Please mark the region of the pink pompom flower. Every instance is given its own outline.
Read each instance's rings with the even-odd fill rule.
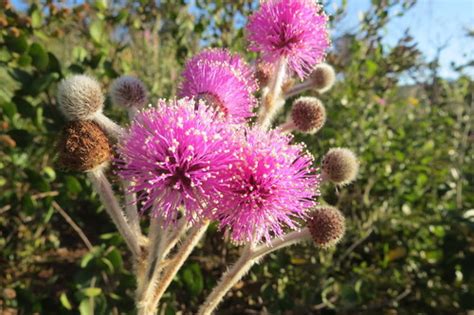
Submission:
[[[324,59],[326,51],[330,44],[327,27],[328,19],[319,6],[314,0],[268,0],[263,2],[260,9],[250,17],[247,27],[247,38],[249,42],[249,49],[261,53],[264,60],[271,63],[276,63],[282,58],[286,58],[289,69],[295,73],[302,79],[311,73],[314,67]]]
[[[293,145],[289,144],[291,137],[283,134],[277,130],[266,131],[256,128],[244,130],[239,151],[236,152],[237,161],[232,168],[228,169],[227,189],[224,193],[225,197],[217,207],[215,218],[219,221],[221,228],[229,229],[231,238],[235,243],[269,241],[272,236],[282,236],[285,226],[295,230],[299,225],[295,219],[304,217],[308,209],[316,204],[315,197],[319,195],[319,175],[315,174],[315,169],[311,166],[313,159],[311,155],[304,152],[304,145]]]
[[[196,107],[194,100],[186,99],[168,101],[160,100],[155,108],[148,109],[137,114],[128,132],[118,146],[119,156],[117,163],[119,167],[118,174],[124,179],[133,183],[131,191],[138,193],[137,200],[143,205],[143,211],[150,210],[152,216],[161,218],[166,225],[176,221],[180,208],[184,209],[184,214],[190,222],[195,222],[202,217],[202,208],[211,208],[221,197],[220,188],[223,184],[222,175],[234,161],[232,145],[233,131],[230,125],[225,123],[223,119],[215,119],[217,114],[203,103]]]
[[[222,111],[229,122],[238,123],[245,122],[246,119],[252,116],[252,112],[257,103],[254,94],[257,88],[257,84],[252,70],[248,64],[240,57],[232,54],[228,51],[224,49],[207,49],[196,55],[188,61],[182,74],[183,78],[179,91],[180,97],[193,97],[199,100],[202,100],[209,105]]]

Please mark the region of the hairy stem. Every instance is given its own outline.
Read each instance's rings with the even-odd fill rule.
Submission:
[[[309,80],[308,80],[294,86],[289,90],[285,93],[284,98],[286,99],[292,97],[308,90],[313,86],[313,83]]]
[[[198,313],[200,315],[209,315],[213,313],[213,312],[226,294],[250,269],[256,261],[252,257],[252,252],[249,245],[244,248],[240,257],[234,265],[222,275],[221,279],[219,283],[213,290],[201,306]]]
[[[305,228],[300,231],[296,231],[289,233],[285,235],[281,238],[277,238],[273,240],[270,244],[263,244],[255,248],[253,252],[253,257],[258,259],[270,253],[280,249],[286,247],[311,239],[311,234],[308,228]]]
[[[106,116],[100,111],[99,111],[92,116],[92,120],[96,122],[97,124],[103,128],[108,135],[118,140],[119,139],[124,135],[124,131],[123,128]]]
[[[169,236],[161,255],[162,255],[162,260],[167,257],[169,253],[176,245],[186,231],[188,227],[186,218],[182,217],[178,222],[177,227]]]
[[[276,238],[269,244],[263,244],[253,248],[249,244],[245,247],[240,257],[234,265],[228,271],[223,274],[219,283],[213,290],[201,306],[198,313],[200,315],[208,315],[212,314],[230,289],[242,278],[259,259],[274,251],[297,243],[301,241],[309,239],[311,236],[309,230],[306,228],[301,231],[292,232],[280,238]]]
[[[139,257],[140,250],[136,236],[132,231],[116,198],[114,194],[111,186],[104,173],[102,168],[98,168],[89,172],[88,171],[88,176],[94,187],[101,199],[107,212],[116,226],[118,230],[124,239],[127,245],[135,257]]]
[[[282,88],[286,74],[287,62],[285,58],[281,58],[276,67],[275,72],[271,79],[267,92],[262,94],[262,106],[258,116],[257,123],[264,128],[269,128],[273,119],[275,115],[284,103],[281,100]]]
[[[290,119],[288,120],[282,124],[278,126],[280,129],[282,133],[289,133],[295,130],[296,128],[294,122]]]
[[[179,270],[187,259],[206,231],[209,224],[209,222],[205,222],[196,226],[191,229],[189,235],[181,246],[168,267],[163,271],[163,275],[158,283],[151,283],[139,305],[139,315],[151,315],[156,313],[159,301]]]
[[[130,181],[123,181],[122,183],[125,199],[125,210],[128,221],[133,231],[136,235],[139,240],[142,238],[142,234],[140,226],[140,218],[138,212],[137,205],[136,194],[128,190],[131,185]]]
[[[141,299],[144,292],[147,288],[149,284],[153,274],[154,267],[156,264],[156,257],[160,241],[162,237],[163,231],[160,220],[157,218],[151,218],[150,223],[148,236],[149,242],[148,249],[148,253],[145,259],[143,264],[144,266],[140,274],[137,274],[137,288],[136,295],[138,300]]]

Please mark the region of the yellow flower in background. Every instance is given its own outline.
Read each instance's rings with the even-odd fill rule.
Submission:
[[[416,106],[420,104],[420,103],[419,99],[418,99],[414,97],[408,97],[407,99],[407,103],[410,105]]]

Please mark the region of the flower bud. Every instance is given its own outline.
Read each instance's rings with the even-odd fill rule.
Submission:
[[[345,219],[342,213],[336,208],[329,206],[319,206],[311,213],[309,218],[307,221],[307,226],[316,245],[322,248],[328,248],[333,246],[340,241],[340,239],[344,236],[345,230]]]
[[[58,97],[59,108],[64,115],[69,120],[83,120],[88,119],[93,115],[102,109],[104,101],[104,97],[101,90],[100,84],[93,78],[86,75],[75,75],[61,81],[58,90],[57,99]]]
[[[320,100],[314,97],[300,97],[293,103],[291,111],[289,118],[292,122],[296,130],[306,133],[315,133],[321,129],[324,125],[326,120],[326,112],[325,108]]]
[[[70,121],[64,128],[58,141],[59,161],[60,165],[67,169],[74,171],[90,171],[102,165],[111,159],[112,153],[111,146],[107,137],[103,130],[94,122],[90,121]]]
[[[328,180],[336,184],[340,185],[344,185],[348,184],[353,181],[356,177],[358,172],[359,164],[356,156],[351,150],[344,148],[331,148],[328,152],[323,158],[322,163],[322,176],[323,180]]]
[[[148,93],[144,83],[140,80],[136,78],[129,76],[121,76],[113,82],[110,92],[112,103],[118,106],[126,108],[135,108],[139,109],[144,107],[148,102]]]
[[[313,85],[314,89],[316,89],[319,93],[323,93],[331,89],[335,82],[336,75],[333,67],[325,63],[321,63],[315,67],[311,75],[310,74],[310,79]]]

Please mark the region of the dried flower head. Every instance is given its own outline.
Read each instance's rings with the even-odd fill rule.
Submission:
[[[60,137],[58,143],[59,161],[60,165],[67,169],[75,171],[89,171],[94,169],[103,165],[111,159],[112,153],[111,146],[107,137],[103,130],[93,121],[70,121],[63,129]]]
[[[285,226],[294,229],[299,225],[294,219],[304,217],[307,210],[316,204],[314,199],[319,193],[319,179],[311,165],[313,160],[312,156],[304,152],[304,147],[300,145],[290,145],[291,136],[286,136],[275,130],[267,132],[257,128],[246,129],[241,139],[240,150],[234,152],[238,160],[233,167],[228,170],[227,181],[227,189],[224,193],[224,198],[218,206],[215,215],[220,224],[221,228],[229,229],[232,240],[237,243],[252,242],[256,243],[262,240],[269,241],[272,236],[282,236]]]
[[[346,148],[331,148],[323,158],[322,163],[322,173],[323,179],[327,179],[336,184],[340,185],[344,185],[348,184],[353,181],[356,177],[358,172],[359,164],[356,155],[350,150]]]
[[[102,110],[104,101],[104,97],[99,83],[92,77],[85,75],[74,75],[62,80],[58,88],[58,92],[57,97],[59,105],[59,109],[68,120],[83,120],[88,119],[97,112]]]
[[[326,50],[329,46],[330,42],[327,27],[328,18],[322,11],[319,5],[313,0],[268,0],[263,2],[260,9],[249,18],[249,22],[247,26],[247,37],[250,43],[248,48],[253,51],[260,52],[264,60],[271,63],[275,63],[283,57],[287,60],[289,68],[301,78],[306,77],[313,69],[315,65],[319,63],[324,59]]]
[[[257,84],[252,70],[238,55],[234,55],[223,49],[208,49],[200,53],[189,60],[186,65],[183,74],[184,79],[180,87],[179,95],[182,97],[192,97],[205,102],[209,105],[221,111],[228,121],[239,123],[243,122],[248,118],[252,116],[252,111],[256,104],[256,100],[253,94],[257,88]]]
[[[307,226],[316,245],[322,248],[328,248],[337,244],[344,235],[345,231],[345,219],[342,213],[336,208],[329,206],[319,206],[314,209],[307,221]]]
[[[319,93],[323,93],[327,91],[332,88],[335,82],[336,76],[335,72],[333,67],[326,63],[322,63],[317,65],[311,74],[310,79],[313,85],[314,89],[316,89]]]
[[[143,82],[135,77],[127,76],[121,76],[113,82],[110,92],[111,99],[113,104],[126,108],[136,108],[138,109],[144,107],[148,102],[148,93],[146,88]]]
[[[220,189],[223,184],[222,174],[232,163],[232,143],[233,131],[223,119],[215,119],[216,115],[215,111],[202,103],[195,109],[196,105],[194,101],[189,99],[168,101],[160,100],[155,108],[148,109],[137,114],[128,132],[119,145],[118,173],[124,179],[134,183],[131,190],[138,194],[138,201],[142,203],[144,211],[149,210],[152,216],[162,218],[165,225],[175,222],[178,216],[178,208],[183,206],[185,216],[191,223],[199,219],[203,208],[212,208],[214,203],[221,199]]]
[[[324,125],[326,121],[326,112],[325,108],[320,100],[314,97],[301,97],[294,101],[289,117],[298,131],[311,134],[315,133],[321,129]]]

